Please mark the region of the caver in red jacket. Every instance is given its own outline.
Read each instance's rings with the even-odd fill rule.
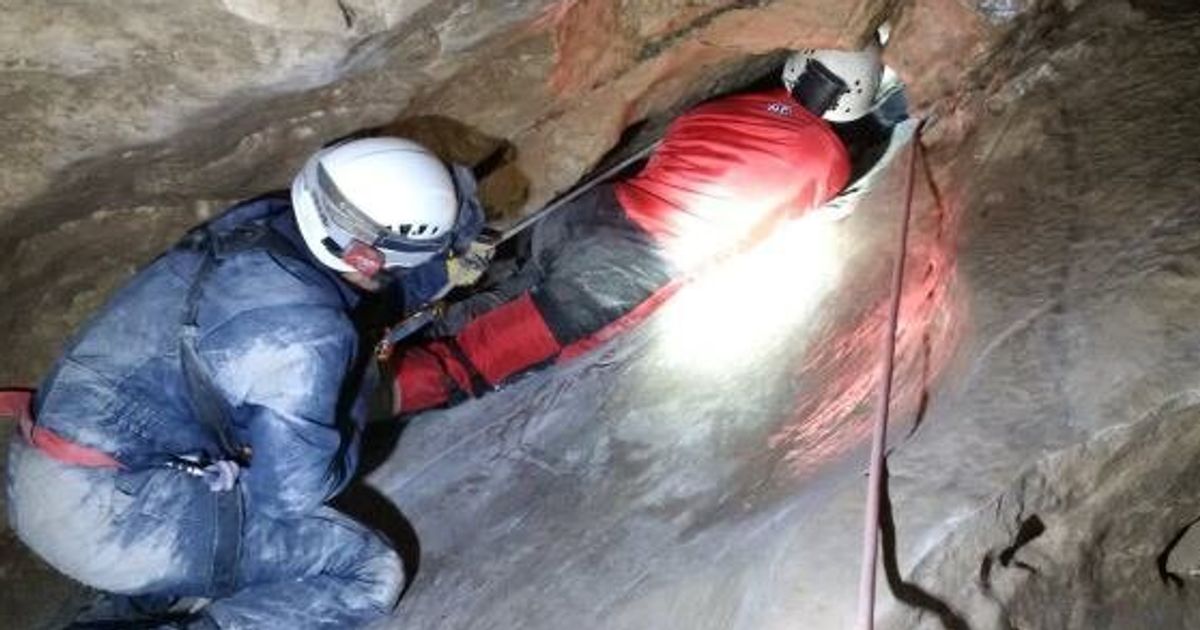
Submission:
[[[531,257],[516,276],[455,306],[452,334],[405,349],[392,360],[401,397],[400,412],[410,412],[481,394],[530,369],[576,355],[645,318],[687,275],[761,238],[775,221],[819,206],[837,194],[847,182],[850,165],[845,147],[826,122],[796,104],[784,90],[730,96],[701,105],[672,122],[654,155],[636,176],[589,192],[534,227]]]

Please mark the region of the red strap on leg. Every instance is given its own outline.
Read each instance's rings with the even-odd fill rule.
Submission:
[[[17,389],[10,389],[6,390],[0,390],[0,417],[6,417],[17,421],[23,424],[24,419],[32,417],[30,412],[33,394],[33,390]]]
[[[399,354],[393,362],[395,383],[398,387],[400,397],[398,409],[401,413],[417,411],[441,405],[448,401],[450,393],[446,383],[446,375],[436,358],[424,348],[418,347]]]
[[[454,340],[429,343],[403,352],[393,362],[396,382],[400,390],[400,412],[408,413],[446,404],[457,390],[469,395],[478,395],[489,386],[496,386],[511,376],[554,357],[561,349],[529,294],[525,294],[472,320]]]
[[[12,390],[0,390],[0,417],[14,418],[18,423],[20,431],[25,440],[48,456],[63,463],[94,468],[121,468],[120,463],[109,455],[96,449],[75,443],[61,437],[48,429],[36,425],[33,419],[31,408],[33,394],[32,390]]]
[[[552,358],[560,352],[561,346],[551,332],[528,292],[519,297],[479,317],[466,326],[457,338],[459,347],[489,385],[496,386],[511,376],[528,368]]]

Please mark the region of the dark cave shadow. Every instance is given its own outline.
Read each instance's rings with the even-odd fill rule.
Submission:
[[[356,479],[360,480],[380,467],[391,456],[409,423],[405,420],[391,418],[386,420],[378,420],[368,423],[362,435],[362,442],[359,455],[359,463],[355,475]]]
[[[389,497],[367,483],[365,478],[389,459],[408,425],[407,421],[380,415],[380,411],[372,410],[360,440],[358,466],[350,483],[331,503],[334,508],[379,532],[399,554],[404,566],[406,581],[403,593],[407,591],[419,569],[421,553],[420,541],[415,529],[408,519]],[[373,363],[373,355],[367,360]]]
[[[405,574],[405,584],[401,597],[407,592],[419,570],[421,554],[420,541],[415,529],[409,520],[389,498],[377,489],[367,484],[360,478],[356,478],[345,490],[330,502],[334,508],[379,532],[399,554],[403,563]]]
[[[1169,569],[1169,560],[1172,553],[1190,529],[1200,521],[1200,516],[1190,520],[1176,532],[1156,558],[1156,568],[1161,581],[1165,585],[1173,586],[1177,589],[1182,589],[1185,585],[1183,578]]]
[[[890,590],[897,600],[908,606],[936,615],[944,627],[950,630],[971,630],[970,626],[962,616],[943,600],[925,590],[921,586],[904,580],[899,567],[896,540],[896,528],[889,487],[889,471],[885,460],[881,481],[880,529],[882,558],[886,580]]]
[[[510,139],[491,135],[460,120],[437,114],[419,114],[400,117],[372,131],[379,134],[403,137],[413,140],[427,147],[444,160],[465,165],[471,168],[479,183],[478,193],[490,220],[512,218],[520,213],[530,195],[531,179],[518,165],[518,150]]]
[[[365,482],[366,476],[381,466],[393,453],[408,423],[390,416],[390,398],[372,394],[366,411],[367,422],[358,441],[358,465],[348,486],[329,503],[332,507],[380,533],[402,558],[406,578],[403,593],[407,591],[419,569],[421,552],[420,543],[416,530],[400,509],[383,493]],[[383,328],[398,309],[391,291],[366,297],[354,312],[353,319],[360,332],[355,364],[344,382],[339,402],[339,416],[349,417],[359,388],[365,383],[376,382],[375,388],[387,387],[387,377],[380,373],[380,367],[375,358],[374,346]],[[342,449],[354,448],[354,422],[342,422]],[[345,461],[343,453],[336,461]]]

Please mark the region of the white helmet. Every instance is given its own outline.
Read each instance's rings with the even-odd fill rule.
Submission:
[[[808,49],[796,52],[789,56],[782,74],[783,84],[795,96],[797,83],[806,84],[802,79],[811,79],[818,75],[826,77],[831,73],[840,91],[840,96],[821,113],[823,118],[835,122],[844,122],[857,119],[867,114],[872,108],[883,70],[880,47],[875,41],[860,51],[846,51],[827,49]],[[814,67],[812,62],[818,62],[826,72],[822,73]]]
[[[343,272],[358,271],[370,277],[382,267],[415,267],[447,249],[452,239],[458,207],[453,179],[446,165],[423,146],[405,139],[384,137],[348,141],[322,150],[313,155],[293,181],[291,194],[295,216],[305,243],[320,262],[335,270]]]

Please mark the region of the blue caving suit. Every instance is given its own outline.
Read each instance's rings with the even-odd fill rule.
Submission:
[[[19,537],[58,570],[90,586],[117,594],[208,597],[213,600],[186,628],[353,628],[390,613],[401,591],[405,575],[398,555],[377,533],[325,505],[353,476],[374,372],[359,369],[359,337],[350,316],[360,300],[356,290],[310,255],[298,232],[288,199],[277,196],[248,201],[217,218],[143,269],[76,335],[37,393],[33,411],[38,425],[71,442],[107,453],[121,463],[121,469],[80,467],[55,459],[18,437],[12,441],[8,470],[9,518]],[[445,279],[444,257],[411,270],[394,285],[412,308],[431,298]],[[241,458],[251,451],[232,491],[213,492],[203,478],[188,473],[209,462]],[[468,242],[483,224],[477,205],[458,229]],[[245,245],[263,236],[268,234],[273,246]],[[218,426],[203,406],[218,410]]]

